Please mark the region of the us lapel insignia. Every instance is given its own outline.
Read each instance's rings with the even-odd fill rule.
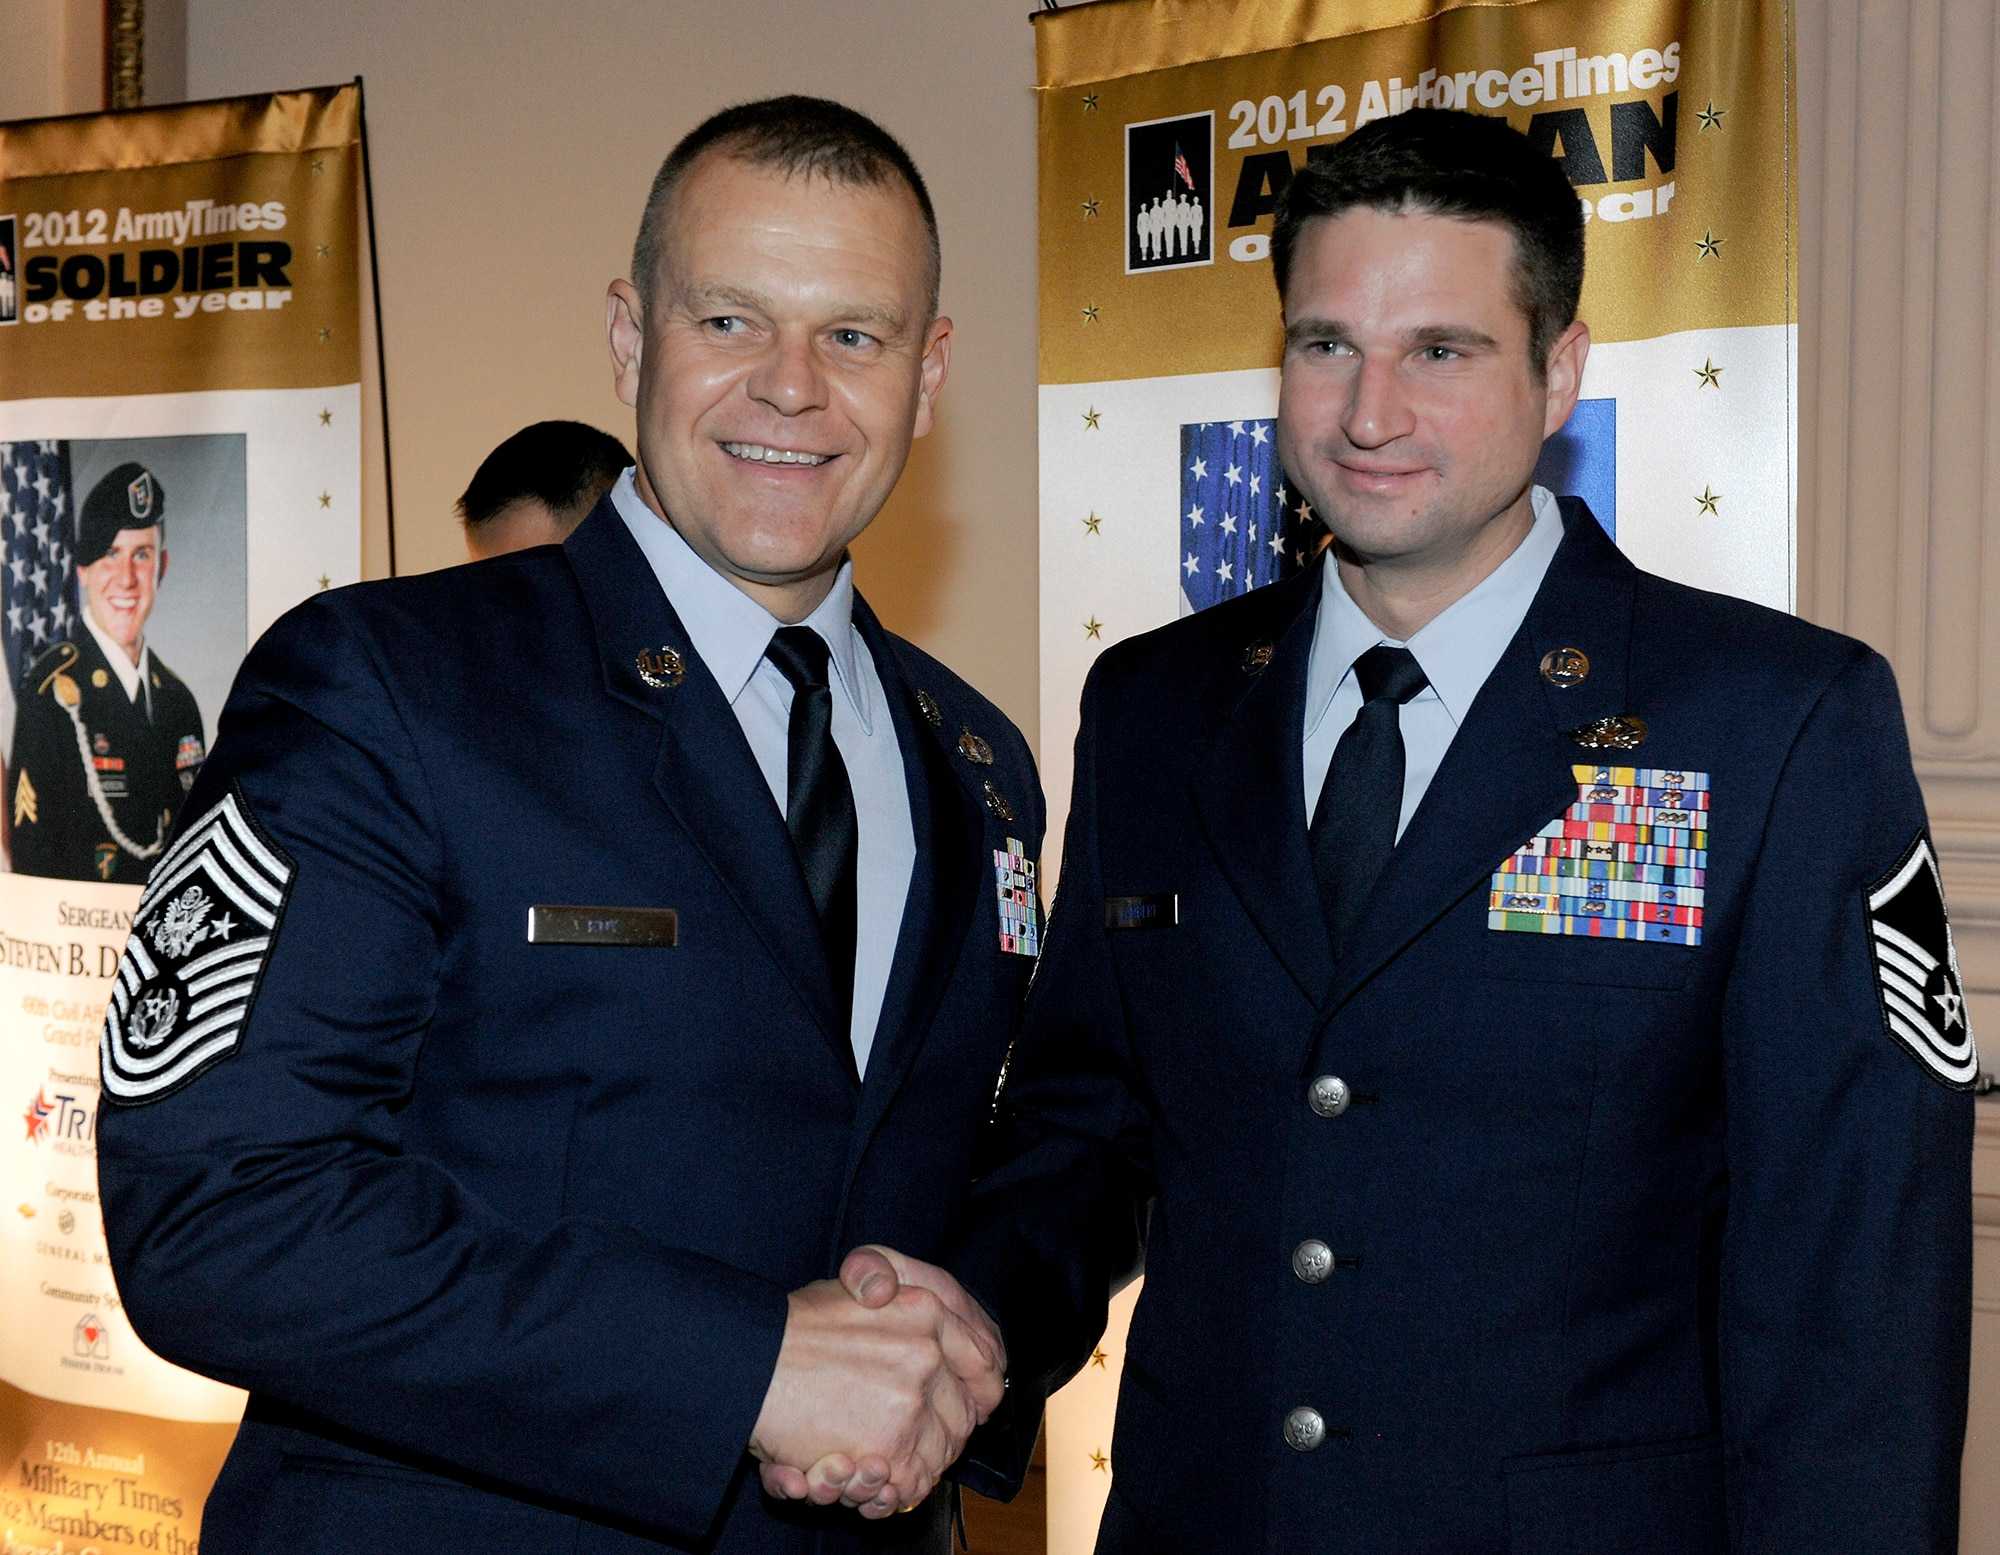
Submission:
[[[943,717],[940,707],[928,692],[919,688],[915,694],[920,711],[928,722],[934,727],[942,727]]]
[[[1583,651],[1572,647],[1562,647],[1549,651],[1540,662],[1540,673],[1547,682],[1561,689],[1570,689],[1582,683],[1590,672],[1590,663]]]
[[[1035,863],[1025,856],[1023,842],[1010,836],[1002,849],[993,850],[998,897],[1000,951],[1035,958],[1039,953],[1039,929]]]
[[[990,780],[982,780],[983,799],[989,810],[1001,821],[1011,823],[1016,817],[1011,805]]]
[[[984,739],[962,726],[961,733],[957,742],[957,749],[964,758],[975,765],[988,766],[993,764],[994,756],[991,746]]]
[[[1698,771],[1581,765],[1571,768],[1580,788],[1577,800],[1513,854],[1491,878],[1488,921],[1490,930],[1616,938],[1694,946],[1701,944],[1710,806],[1709,774]]]
[[[1255,677],[1262,674],[1272,661],[1275,655],[1275,645],[1269,641],[1260,641],[1247,647],[1243,655],[1241,666],[1244,673],[1248,676]]]
[[[647,685],[656,689],[668,689],[679,685],[684,677],[685,667],[681,655],[671,647],[663,646],[657,650],[641,649],[636,656],[636,667],[641,678]]]
[[[1978,1076],[1979,1064],[1936,862],[1927,836],[1920,832],[1897,865],[1868,891],[1867,908],[1877,996],[1887,1034],[1951,1089],[1972,1090]]]
[[[1567,737],[1582,748],[1628,750],[1636,748],[1647,738],[1648,727],[1644,720],[1629,714],[1599,719],[1567,732]]]

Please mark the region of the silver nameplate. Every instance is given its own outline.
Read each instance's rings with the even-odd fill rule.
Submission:
[[[655,908],[535,905],[529,909],[527,939],[532,944],[674,948],[678,935],[678,915],[674,909]]]

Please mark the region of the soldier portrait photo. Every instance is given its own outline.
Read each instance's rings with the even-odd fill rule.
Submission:
[[[7,546],[0,578],[0,621],[15,703],[6,779],[10,855],[14,871],[59,878],[142,883],[206,754],[208,732],[192,680],[220,701],[213,676],[177,674],[157,647],[158,607],[171,598],[182,635],[218,636],[214,656],[220,666],[242,645],[242,438],[190,437],[111,443],[34,442],[0,445],[0,507]],[[213,536],[200,548],[203,564],[184,586],[168,590],[170,511],[175,525],[234,531],[234,565],[209,566]],[[177,498],[199,494],[202,513],[183,511]],[[236,596],[234,609],[206,595]]]

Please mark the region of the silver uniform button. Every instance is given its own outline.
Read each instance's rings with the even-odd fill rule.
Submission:
[[[1328,1245],[1319,1239],[1307,1239],[1298,1244],[1291,1257],[1291,1266],[1297,1277],[1306,1284],[1317,1284],[1326,1280],[1332,1271],[1333,1256]]]
[[[1352,1093],[1346,1082],[1338,1076],[1322,1075],[1312,1081],[1309,1090],[1309,1104],[1314,1112],[1322,1118],[1337,1118],[1349,1108]]]
[[[1323,1419],[1318,1411],[1308,1406],[1300,1406],[1290,1412],[1284,1421],[1283,1432],[1286,1445],[1301,1453],[1312,1451],[1323,1443],[1326,1433]]]

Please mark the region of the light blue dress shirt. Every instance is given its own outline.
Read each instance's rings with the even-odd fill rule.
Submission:
[[[850,1033],[858,1072],[865,1075],[904,914],[915,857],[914,829],[902,751],[877,669],[853,621],[852,562],[843,562],[829,595],[803,623],[827,641],[833,673],[832,736],[848,771],[858,822],[856,958]],[[634,471],[629,467],[611,491],[613,503],[646,556],[698,654],[736,715],[782,819],[787,803],[789,725],[793,686],[764,654],[781,622],[699,557],[673,527],[650,510],[636,492]]]
[[[1304,781],[1307,821],[1311,824],[1335,747],[1360,710],[1362,698],[1353,663],[1378,643],[1409,648],[1430,681],[1429,686],[1401,708],[1400,723],[1405,749],[1405,777],[1398,840],[1419,805],[1470,706],[1521,625],[1562,539],[1562,518],[1553,494],[1537,485],[1532,492],[1535,520],[1528,535],[1494,571],[1403,643],[1387,637],[1347,594],[1332,558],[1328,557],[1309,663],[1304,722]]]

